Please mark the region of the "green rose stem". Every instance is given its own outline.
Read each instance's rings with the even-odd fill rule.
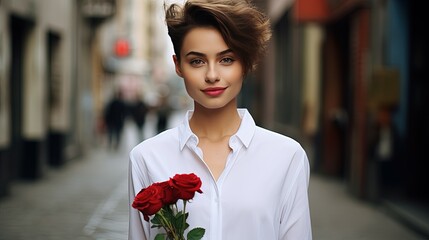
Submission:
[[[171,222],[167,220],[163,213],[166,210],[162,209],[161,210],[160,212],[159,210],[159,215],[161,218],[162,224],[161,224],[167,233],[168,238],[169,237],[173,237],[173,240],[184,240],[184,233],[186,222],[186,208],[187,200],[183,200],[183,210],[181,211],[183,214],[183,219],[182,228],[178,229],[175,229],[175,227]],[[173,207],[172,205],[173,214],[177,214],[178,213],[177,208],[178,210],[177,202]],[[177,234],[177,230],[179,231],[178,236]]]
[[[159,210],[159,216],[161,217],[162,223],[163,224],[161,224],[167,233],[167,237],[168,236],[172,235],[174,239],[175,240],[181,240],[176,236],[175,236],[174,232],[174,228],[170,222],[166,219],[163,213],[164,209],[163,208],[160,212]]]
[[[183,223],[182,227],[183,226],[181,230],[180,235],[183,236],[184,234],[184,232],[185,228],[184,230],[186,223],[186,205],[187,201],[185,200],[183,200],[183,215],[184,213],[183,218]]]

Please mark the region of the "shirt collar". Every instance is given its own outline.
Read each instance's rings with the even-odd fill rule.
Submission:
[[[191,137],[195,138],[196,136],[191,130],[189,123],[189,121],[193,113],[193,110],[188,110],[185,115],[185,117],[181,125],[179,125],[179,140],[180,150],[183,150],[184,147]]]
[[[248,148],[253,137],[255,130],[256,125],[252,117],[247,109],[241,108],[243,109],[237,109],[238,113],[242,120],[240,126],[238,130],[234,135],[241,141],[246,148]],[[196,135],[192,131],[189,124],[189,121],[194,111],[190,110],[186,112],[185,117],[182,123],[179,127],[179,140],[180,150],[182,150],[186,144],[191,139],[197,140],[196,144],[198,144],[198,139]]]
[[[252,117],[248,111],[247,109],[239,109],[237,110],[242,120],[240,126],[235,136],[237,136],[244,145],[247,149],[248,148],[253,137],[255,130],[256,125]]]

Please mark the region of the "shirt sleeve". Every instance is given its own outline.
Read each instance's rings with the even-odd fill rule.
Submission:
[[[133,200],[138,192],[145,186],[142,173],[139,168],[138,164],[136,164],[135,160],[132,153],[130,153],[129,170],[129,178],[128,182],[129,192],[129,231],[128,240],[149,240],[149,227],[150,229],[149,223],[145,221],[141,213],[137,210],[132,207]]]
[[[308,191],[310,171],[308,159],[304,150],[302,149],[297,151],[292,160],[292,165],[296,170],[293,178],[285,178],[290,179],[291,187],[286,195],[286,200],[285,198],[283,209],[280,226],[279,239],[284,240],[293,240],[297,239],[306,240],[311,240],[312,237],[311,223],[308,196]]]

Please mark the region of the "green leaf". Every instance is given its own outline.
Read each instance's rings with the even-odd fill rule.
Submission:
[[[200,228],[198,227],[196,228],[195,228],[188,232],[187,236],[187,240],[199,240],[203,237],[205,233],[205,229],[204,228]]]
[[[179,212],[172,220],[172,224],[174,225],[176,230],[179,235],[182,235],[184,230],[184,226],[183,226],[185,218],[184,220],[184,216],[185,217],[183,213]]]
[[[166,239],[166,235],[161,233],[157,234],[154,239],[155,240],[165,240]]]
[[[151,222],[155,225],[161,225],[161,218],[158,214],[154,214],[156,215],[152,218]]]
[[[166,210],[170,208],[166,208],[164,212],[163,210],[163,214],[166,219],[172,221],[170,220],[174,219],[174,214],[172,210],[170,209],[171,210]]]
[[[164,205],[162,209],[166,212],[171,215],[174,215],[173,206],[171,205]]]
[[[185,219],[184,220],[185,215],[181,212],[179,212],[175,217],[175,219],[174,217],[175,222],[180,222],[181,226],[182,224]]]

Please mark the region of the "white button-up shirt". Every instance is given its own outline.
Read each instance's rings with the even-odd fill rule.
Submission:
[[[304,240],[312,239],[309,205],[308,201],[309,165],[305,151],[298,143],[290,138],[257,126],[248,111],[240,108],[238,111],[242,120],[239,129],[229,140],[229,145],[232,150],[228,156],[225,168],[220,176],[216,181],[204,161],[203,152],[198,146],[198,137],[190,130],[189,121],[193,111],[188,112],[182,124],[177,127],[166,131],[137,145],[130,153],[129,191],[131,204],[136,194],[142,189],[155,182],[165,181],[177,174],[194,173],[202,179],[202,194],[197,193],[185,209],[189,212],[188,222],[190,226],[188,230],[198,227],[206,228],[206,232],[203,239],[212,240],[275,240],[279,239]],[[151,223],[145,221],[141,213],[130,207],[129,240],[153,240],[159,229],[149,227]]]

